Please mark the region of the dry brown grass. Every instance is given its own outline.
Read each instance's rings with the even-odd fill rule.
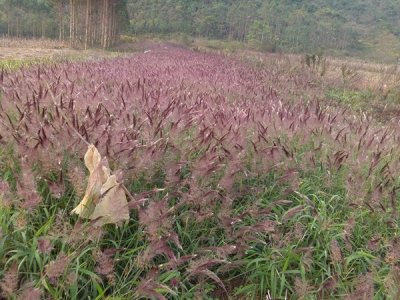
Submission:
[[[357,89],[365,89],[375,91],[387,92],[391,89],[400,85],[400,66],[387,64],[382,64],[369,62],[365,62],[353,59],[346,59],[328,58],[329,67],[327,73],[328,77],[338,77],[342,76],[341,71],[342,67],[345,66],[357,74],[356,80],[353,83],[353,87]]]
[[[19,48],[19,47],[24,48],[36,48],[43,49],[41,48],[52,49],[61,49],[68,48],[68,43],[57,40],[47,39],[37,39],[15,38],[10,38],[2,37],[4,38],[0,38],[0,47]]]
[[[392,89],[400,86],[400,66],[398,65],[368,62],[352,58],[344,59],[330,57],[326,57],[326,71],[323,76],[323,81],[330,85],[335,84],[337,85],[346,84],[348,88],[359,90],[369,90],[377,92],[387,93]],[[244,50],[239,52],[239,56],[265,64],[277,66],[282,70],[291,72],[308,67],[305,63],[304,55],[292,54],[266,54],[254,51]],[[355,75],[345,82],[342,70],[344,67]]]
[[[79,56],[90,57],[105,57],[114,56],[113,52],[98,49],[86,50],[82,50],[68,49],[68,42],[61,42],[57,40],[43,39],[27,39],[5,38],[0,38],[0,62],[6,60],[24,60],[41,59],[45,58],[48,59],[64,57],[75,57]]]
[[[46,39],[27,39],[5,38],[0,38],[0,59],[27,59],[49,57],[63,55],[68,53],[72,50],[67,49],[67,45],[64,43],[58,41]]]

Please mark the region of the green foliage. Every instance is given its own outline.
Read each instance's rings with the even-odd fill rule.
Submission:
[[[357,110],[362,108],[363,110],[368,103],[371,103],[373,96],[372,92],[367,91],[361,91],[332,88],[325,93],[328,99],[340,104],[345,105]]]
[[[30,60],[24,59],[25,60],[17,59],[10,59],[0,60],[0,69],[3,69],[7,71],[14,71],[19,69],[23,67],[26,67],[31,66],[37,64],[45,64],[54,63],[55,61],[54,59],[48,58],[41,58],[36,59],[28,59]]]
[[[56,12],[52,10],[52,0],[0,0],[0,34],[8,34],[21,37],[32,37],[34,36],[39,37],[43,36],[50,37],[57,37],[57,27]]]
[[[323,48],[331,54],[360,55],[370,55],[382,60],[394,61],[400,53],[400,46],[396,46],[395,39],[400,43],[399,18],[395,18],[393,13],[397,4],[392,0],[381,1],[379,7],[373,0],[363,1],[324,1],[320,0],[306,1],[266,1],[220,0],[209,2],[194,0],[189,1],[175,0],[164,1],[156,0],[128,0],[127,5],[130,18],[130,33],[135,34],[145,34],[149,33],[166,34],[181,32],[194,36],[199,36],[211,39],[230,39],[246,42],[252,47],[261,50],[270,51],[315,52]],[[372,41],[381,38],[384,32],[391,34],[391,44],[393,48],[389,55],[377,56],[376,45]]]
[[[274,52],[275,50],[276,40],[273,34],[270,26],[265,22],[257,20],[250,27],[248,35],[248,43],[257,49],[270,52]]]

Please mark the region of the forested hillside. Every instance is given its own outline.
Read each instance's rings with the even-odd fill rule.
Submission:
[[[304,52],[317,51],[321,49],[342,54],[370,55],[379,58],[376,52],[378,48],[382,57],[400,55],[400,19],[397,13],[400,8],[399,0],[356,0],[352,1],[344,0],[272,0],[268,1],[262,0],[249,1],[245,0],[188,1],[184,0],[128,0],[128,8],[131,19],[131,29],[133,33],[170,33],[183,32],[189,35],[200,36],[216,39],[233,39],[246,42],[255,47],[270,51],[281,51]]]
[[[155,34],[159,35],[182,34],[189,36],[241,41],[258,50],[293,52],[316,52],[322,50],[331,54],[351,55],[388,61],[395,61],[400,54],[400,19],[397,14],[400,8],[399,0],[356,0],[352,1],[342,0],[311,0],[307,1],[295,0],[201,0],[119,0],[118,4],[125,10],[125,4],[129,14],[130,24],[125,23],[124,30],[129,34]],[[69,0],[0,0],[0,34],[5,35],[28,37],[45,37],[62,38],[69,34],[68,11]]]

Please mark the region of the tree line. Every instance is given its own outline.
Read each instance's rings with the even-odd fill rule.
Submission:
[[[19,37],[47,37],[70,41],[72,46],[88,47],[93,46],[108,47],[114,42],[118,32],[122,30],[126,33],[134,35],[151,34],[163,35],[178,34],[190,36],[240,41],[260,50],[270,51],[313,52],[326,49],[343,54],[357,54],[374,47],[377,51],[388,48],[400,52],[400,19],[397,13],[400,9],[399,0],[282,0],[105,0],[0,0],[0,35]]]
[[[358,53],[363,51],[367,48],[372,47],[380,41],[384,44],[388,38],[396,43],[400,48],[400,19],[398,15],[400,4],[398,0],[295,0],[147,0],[128,0],[128,10],[130,18],[130,32],[134,34],[163,34],[182,33],[192,36],[199,36],[214,39],[225,39],[241,41],[262,50],[273,51],[308,52],[327,49],[345,54]]]
[[[123,22],[127,22],[126,6],[126,2],[122,0],[0,0],[0,34],[10,37],[25,38],[51,38],[69,42],[71,47],[78,47],[85,48],[95,46],[106,48],[113,44],[119,31],[120,26]]]

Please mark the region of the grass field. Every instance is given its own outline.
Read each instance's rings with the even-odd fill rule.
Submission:
[[[172,44],[147,43],[133,46],[137,52],[129,54],[81,55],[75,52],[61,60],[39,55],[0,73],[0,289],[2,298],[18,299],[398,299],[400,295],[399,183],[400,167],[398,109],[400,93],[399,71],[396,67],[325,58],[264,54],[246,51],[216,53],[214,49],[190,49]],[[83,198],[88,200],[81,214],[72,213]],[[4,66],[12,57],[0,61]]]

